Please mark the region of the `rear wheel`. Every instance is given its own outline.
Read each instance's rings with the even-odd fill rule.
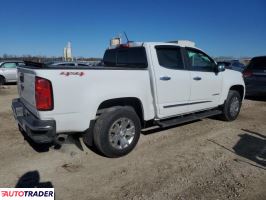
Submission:
[[[0,76],[0,85],[4,85],[5,83],[5,78],[2,76]]]
[[[223,111],[222,118],[226,121],[232,121],[236,119],[240,111],[241,106],[242,102],[241,101],[241,97],[238,91],[232,90],[230,90],[227,98],[225,103],[223,107]]]
[[[134,149],[138,141],[140,136],[141,126],[139,118],[133,108],[129,107],[122,107],[113,111],[107,112],[100,115],[95,124],[94,131],[94,142],[99,151],[108,157],[118,157],[123,156],[127,154]]]

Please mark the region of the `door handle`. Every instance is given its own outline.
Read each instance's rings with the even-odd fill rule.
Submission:
[[[167,76],[162,76],[161,75],[160,80],[167,81],[171,79],[171,77]]]
[[[192,79],[198,81],[202,79],[201,77],[195,77]]]

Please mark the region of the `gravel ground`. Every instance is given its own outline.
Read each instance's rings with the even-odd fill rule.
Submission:
[[[250,100],[245,100],[239,118],[235,121],[229,123],[210,118],[167,129],[157,129],[144,131],[136,148],[127,156],[116,159],[105,158],[95,153],[83,145],[83,151],[72,143],[65,144],[59,149],[43,146],[37,146],[26,140],[18,130],[12,115],[10,106],[11,100],[17,96],[16,86],[11,85],[0,89],[0,187],[55,187],[56,200],[87,199],[131,199],[135,200],[142,199],[246,199],[262,200],[266,198],[266,99],[261,98]]]

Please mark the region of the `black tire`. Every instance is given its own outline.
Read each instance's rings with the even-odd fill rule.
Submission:
[[[239,92],[234,90],[230,90],[228,94],[228,96],[224,104],[222,109],[223,113],[221,116],[224,121],[233,121],[237,118],[241,108],[242,102],[241,96],[240,96]],[[238,105],[237,107],[237,103],[238,101]]]
[[[5,78],[2,76],[0,76],[0,85],[4,85],[5,83]]]
[[[111,158],[120,157],[125,155],[132,151],[136,145],[139,139],[140,135],[141,127],[140,120],[133,108],[129,107],[121,107],[109,112],[104,113],[100,115],[96,122],[94,127],[94,131],[93,135],[94,143],[99,151],[104,155]],[[110,134],[109,132],[116,122],[118,123],[120,119],[128,119],[131,121],[131,125],[134,125],[135,131],[135,133],[130,143],[126,147],[119,149],[118,149],[114,147],[115,143],[110,141]]]

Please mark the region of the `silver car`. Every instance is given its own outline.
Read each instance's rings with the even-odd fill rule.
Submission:
[[[51,62],[49,63],[50,62],[46,63],[48,65],[53,66],[57,66],[72,67],[86,67],[91,66],[90,64],[82,62]]]
[[[6,83],[17,82],[17,67],[25,65],[24,62],[20,61],[0,61],[0,85],[2,85]]]

